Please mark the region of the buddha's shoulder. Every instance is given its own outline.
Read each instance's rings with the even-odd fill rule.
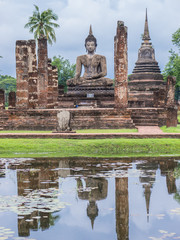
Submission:
[[[81,55],[76,58],[79,60],[86,59],[87,57],[87,55]]]
[[[95,54],[94,57],[94,58],[101,59],[106,59],[105,56],[99,54]]]

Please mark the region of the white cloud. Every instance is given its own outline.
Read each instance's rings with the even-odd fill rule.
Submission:
[[[56,30],[57,43],[49,48],[49,56],[52,57],[59,54],[69,59],[73,63],[78,55],[85,53],[84,42],[89,30],[89,25],[92,24],[93,28],[93,32],[98,42],[97,52],[107,57],[108,71],[108,76],[113,78],[113,55],[114,37],[116,30],[116,25],[118,20],[123,20],[128,28],[128,39],[129,73],[132,72],[137,56],[138,49],[141,44],[140,36],[143,32],[144,27],[145,9],[148,8],[148,14],[150,33],[153,45],[156,51],[156,57],[162,70],[168,59],[168,52],[172,46],[171,39],[171,34],[179,28],[179,17],[180,1],[178,0],[117,0],[66,0],[62,1],[54,0],[50,1],[44,0],[37,0],[36,3],[42,11],[48,8],[52,8],[59,17],[60,28]],[[0,55],[4,56],[0,61],[1,74],[9,74],[15,76],[15,40],[32,39],[33,35],[29,33],[27,29],[24,29],[24,25],[28,21],[28,17],[32,15],[34,1],[30,0],[26,1],[22,0],[0,0],[0,30],[1,34],[0,43]]]

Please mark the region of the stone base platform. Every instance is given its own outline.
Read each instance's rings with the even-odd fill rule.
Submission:
[[[129,81],[128,85],[129,93],[129,107],[136,107],[134,108],[140,107],[144,107],[142,108],[149,107],[163,107],[165,106],[166,92],[166,84],[164,81],[160,80],[152,80],[148,79],[150,80],[135,80]]]
[[[58,102],[58,108],[68,108],[83,107],[102,108],[108,108],[106,107],[113,108],[114,106],[114,88],[109,86],[78,86],[74,87],[68,87],[68,92],[62,95],[59,95]]]
[[[129,108],[131,111],[131,116],[135,125],[138,126],[161,126],[166,125],[167,117],[167,109],[163,108]]]
[[[57,113],[62,110],[66,110],[70,112],[71,118],[70,126],[72,130],[79,129],[107,129],[130,128],[134,128],[135,126],[131,118],[131,111],[127,109],[118,112],[114,109],[102,108],[90,109],[92,108],[84,108],[80,109],[76,108],[77,109],[44,109],[22,110],[18,109],[14,110],[13,109],[9,110],[0,110],[0,128],[6,130],[55,130],[57,126]]]

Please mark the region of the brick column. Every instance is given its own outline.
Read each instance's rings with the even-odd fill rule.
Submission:
[[[128,85],[127,80],[128,76],[128,67],[127,48],[127,28],[122,21],[118,21],[117,26],[117,31],[116,35],[114,39],[114,61],[115,81],[115,86],[114,90],[115,100],[115,108],[120,109],[127,108],[128,104]]]
[[[0,109],[5,109],[5,93],[3,89],[0,89]]]
[[[47,103],[48,79],[48,64],[47,47],[47,39],[45,38],[40,38],[42,39],[38,39],[38,102],[39,108],[45,108],[47,107]]]
[[[175,103],[175,90],[176,78],[171,76],[168,76],[167,80],[167,84],[166,89],[167,99],[166,103],[167,107],[174,107]]]
[[[57,67],[53,66],[52,67],[52,74],[53,88],[53,101],[54,107],[58,105],[58,71]]]
[[[47,108],[54,108],[53,99],[53,81],[52,70],[51,59],[48,59],[48,91],[47,104]]]
[[[16,108],[23,108],[27,109],[28,107],[28,56],[27,41],[23,41],[16,41],[16,73],[17,83],[16,102]]]
[[[33,109],[38,107],[38,102],[37,85],[37,67],[36,50],[36,41],[34,40],[30,40],[27,42],[28,52],[28,108]]]
[[[9,100],[8,109],[10,109],[17,107],[16,106],[16,93],[14,92],[10,92],[8,98],[9,96],[8,102]]]
[[[175,105],[175,90],[176,78],[174,77],[168,76],[167,81],[167,86],[166,90],[167,98],[166,102],[167,110],[167,115],[166,126],[169,127],[176,127],[177,125],[177,107]]]

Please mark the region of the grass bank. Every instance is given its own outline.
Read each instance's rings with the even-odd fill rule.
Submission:
[[[162,155],[167,156],[171,155],[175,156],[180,155],[180,139],[98,139],[90,140],[56,139],[0,139],[0,157],[11,157],[9,158],[18,157],[67,157],[78,156],[101,157],[105,157],[140,156],[160,156]]]
[[[162,131],[168,133],[180,133],[180,124],[178,124],[177,127],[168,127],[168,128],[165,126],[161,127]]]
[[[123,133],[138,132],[138,130],[136,129],[83,129],[81,130],[76,130],[77,133]],[[20,130],[1,130],[0,133],[52,133],[52,131],[36,131]]]

